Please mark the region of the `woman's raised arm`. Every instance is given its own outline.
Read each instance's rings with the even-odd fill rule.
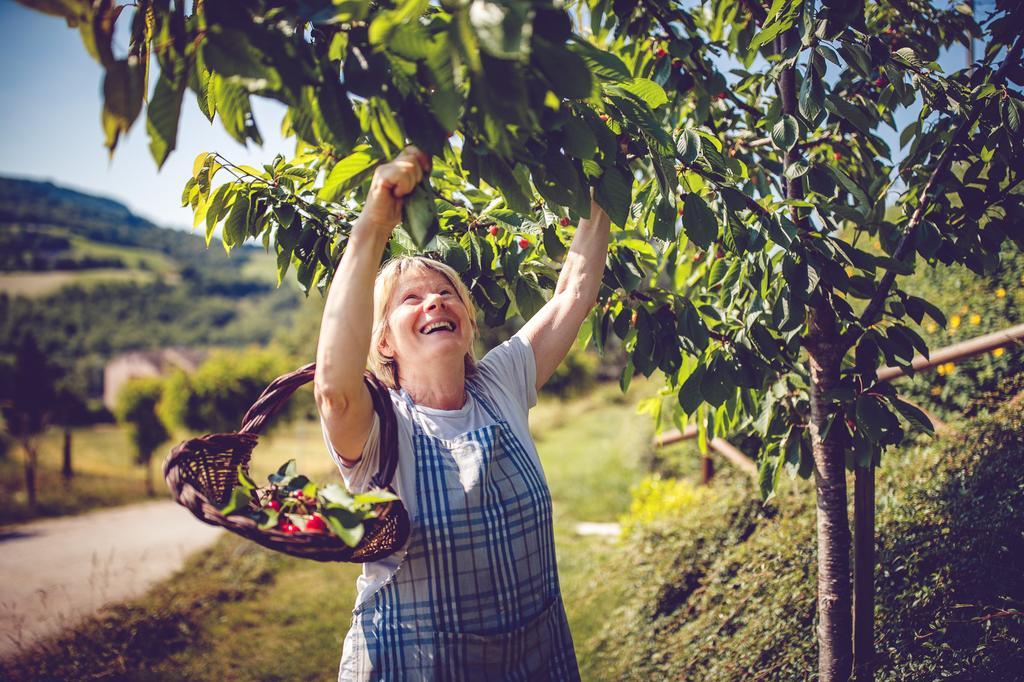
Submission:
[[[521,333],[526,335],[533,349],[536,363],[536,386],[538,390],[544,385],[564,358],[576,338],[580,328],[596,301],[604,271],[609,240],[610,219],[603,209],[592,198],[590,218],[580,220],[570,249],[563,264],[553,296],[524,326]]]
[[[330,287],[322,320],[318,344],[314,382],[314,396],[332,445],[347,463],[352,464],[359,460],[372,424],[372,401],[363,381],[363,373],[368,355],[373,321],[373,295],[375,279],[383,252],[392,231],[400,220],[403,201],[430,168],[430,158],[414,147],[408,147],[394,161],[376,168],[363,212],[353,225],[349,241]]]

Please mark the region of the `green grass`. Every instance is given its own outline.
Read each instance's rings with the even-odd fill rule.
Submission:
[[[108,610],[60,639],[49,642],[43,652],[30,652],[12,665],[18,679],[126,677],[145,673],[146,679],[247,680],[335,680],[342,643],[350,623],[359,566],[303,561],[277,554],[229,535],[202,557],[194,558],[182,572],[133,603]],[[578,521],[615,521],[629,508],[629,486],[645,475],[644,463],[650,461],[649,441],[653,426],[647,416],[635,414],[636,400],[656,390],[656,382],[637,379],[625,398],[616,386],[600,386],[587,396],[565,402],[545,396],[531,414],[531,423],[554,499],[557,560],[570,624],[579,650],[606,625],[606,612],[587,597],[606,581],[605,563],[617,547],[615,539],[576,536],[575,526]],[[317,480],[337,480],[337,469],[325,454],[318,422],[298,422],[261,443],[252,470],[259,480],[288,458],[295,457],[300,470]],[[169,639],[164,647],[137,640],[155,636]],[[38,673],[29,672],[40,654],[45,661]],[[124,639],[137,639],[131,651],[119,642]]]
[[[815,604],[815,507],[811,481],[792,481],[775,502],[763,507],[737,475],[727,471],[713,482],[714,499],[639,532],[605,568],[607,579],[595,584],[590,603],[608,611],[608,624],[586,643],[579,655],[591,680],[695,679],[712,681],[816,679]],[[887,453],[877,474],[876,650],[879,654],[877,680],[1019,680],[1024,666],[1024,538],[1018,530],[1024,504],[1024,393],[1011,402],[1005,392],[999,412],[959,423],[961,434]]]

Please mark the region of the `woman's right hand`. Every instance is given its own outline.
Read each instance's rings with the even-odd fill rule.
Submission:
[[[358,220],[359,228],[381,233],[388,237],[401,220],[404,197],[413,191],[431,167],[431,161],[428,155],[416,147],[409,145],[394,160],[378,167],[375,171],[363,210]]]

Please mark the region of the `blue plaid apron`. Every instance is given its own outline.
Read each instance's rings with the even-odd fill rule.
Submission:
[[[338,679],[343,681],[398,680],[558,682],[580,680],[576,659],[558,583],[553,534],[551,497],[542,473],[505,421],[470,379],[466,390],[479,402],[494,423],[449,440],[433,437],[422,427],[421,418],[405,390],[401,392],[414,421],[417,516],[413,521],[407,554],[389,580],[354,609],[352,627],[347,636]]]

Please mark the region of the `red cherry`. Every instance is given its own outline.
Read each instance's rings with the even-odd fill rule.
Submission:
[[[721,92],[716,96],[718,100],[725,100],[728,96],[726,92]]]
[[[599,118],[601,121],[606,122],[609,120],[609,116],[606,114],[601,114],[600,113]]]
[[[833,155],[834,160],[837,161],[841,160],[842,156],[841,152],[836,151]]]
[[[658,48],[656,52],[656,56],[657,58],[661,58],[665,57],[668,53],[667,52],[664,48]]]
[[[267,503],[266,507],[273,510],[278,511],[281,509],[281,504],[277,499],[272,499]]]
[[[520,249],[525,249],[529,247],[530,243],[525,237],[520,237],[517,242]]]
[[[497,237],[500,231],[499,227],[495,225],[491,225],[488,229],[488,233],[493,237]]]
[[[323,520],[319,516],[313,515],[307,520],[305,530],[307,532],[323,532],[326,530],[326,526]]]
[[[570,223],[570,219],[567,217],[562,217],[560,220],[560,225],[564,227],[568,226]]]
[[[880,77],[874,81],[875,86],[880,88],[886,85],[886,80],[884,78]]]
[[[300,529],[294,524],[289,522],[285,522],[280,526],[280,530],[285,533],[290,535],[299,532]]]

